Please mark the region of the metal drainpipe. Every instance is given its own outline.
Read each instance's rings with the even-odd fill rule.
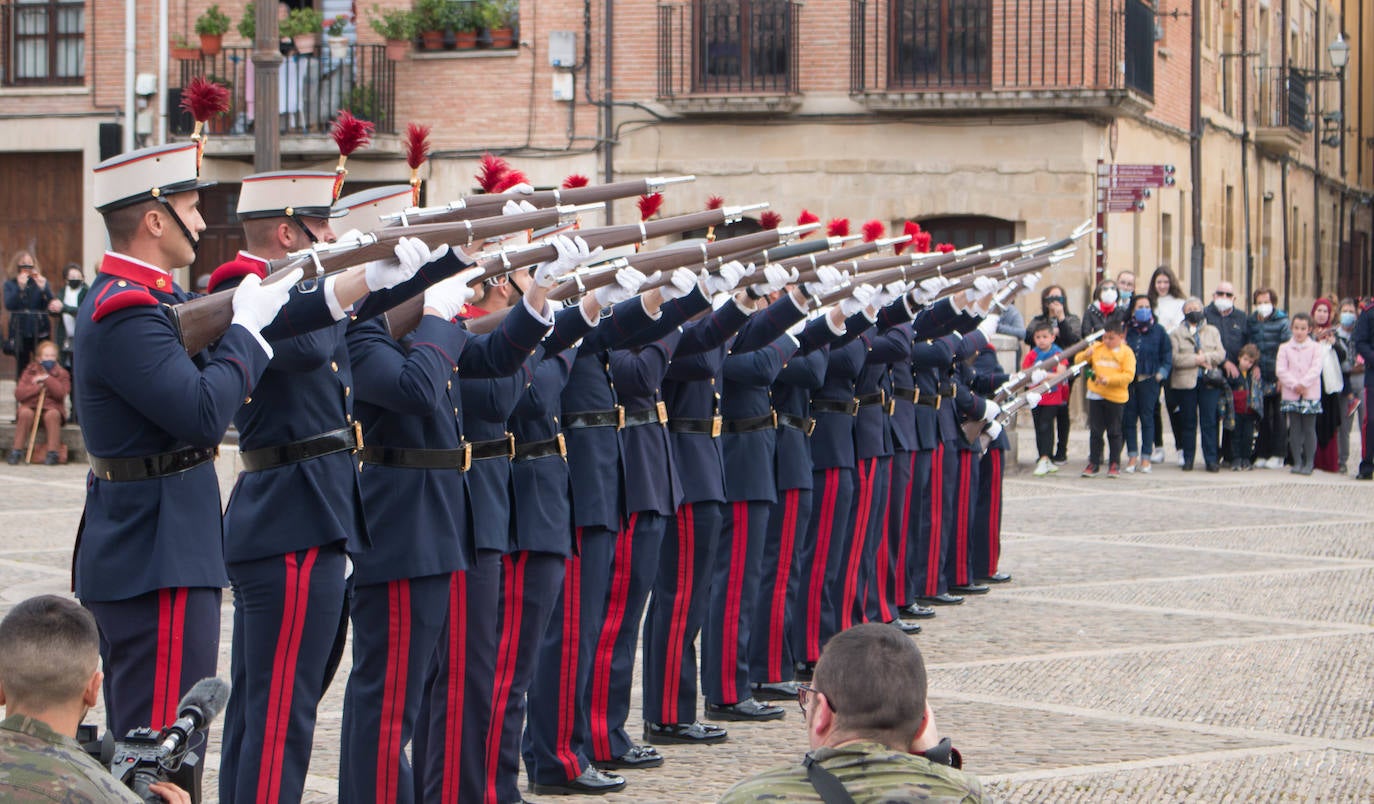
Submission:
[[[1241,2],[1241,31],[1240,82],[1242,129],[1241,136],[1241,153],[1244,253],[1244,276],[1245,298],[1249,298],[1253,285],[1254,263],[1251,226],[1251,187],[1249,163],[1249,151],[1248,62],[1249,45],[1248,34],[1248,3]]]
[[[602,143],[604,157],[603,162],[603,181],[609,183],[614,181],[614,146],[612,134],[614,129],[613,94],[614,81],[613,72],[613,39],[614,23],[613,18],[614,0],[605,0],[603,41],[604,81],[602,116],[604,129]],[[605,209],[606,225],[614,224],[613,205],[608,204]]]

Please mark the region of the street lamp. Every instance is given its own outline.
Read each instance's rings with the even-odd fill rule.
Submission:
[[[1349,45],[1344,41],[1343,34],[1338,33],[1337,38],[1329,45],[1328,50],[1329,61],[1339,76],[1342,73],[1348,62],[1349,54]]]

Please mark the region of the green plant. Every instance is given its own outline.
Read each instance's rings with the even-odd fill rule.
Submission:
[[[231,23],[230,18],[222,12],[217,4],[212,4],[196,19],[194,27],[196,33],[202,35],[222,35],[229,30]]]
[[[312,8],[295,8],[290,11],[286,20],[281,23],[280,32],[283,37],[292,37],[320,33],[323,29],[323,15],[318,11]]]
[[[350,88],[341,103],[341,108],[347,110],[356,117],[382,125],[385,121],[385,114],[383,110],[382,98],[376,88],[368,84],[360,83]]]
[[[240,37],[251,42],[255,39],[255,4],[251,2],[246,5],[243,15],[239,21],[236,29]]]
[[[176,35],[172,37],[171,42],[172,47],[176,49],[197,49],[198,46],[192,43],[186,35]]]
[[[370,25],[377,34],[387,40],[393,41],[408,40],[413,38],[417,29],[416,13],[407,9],[395,9],[383,11],[379,6],[373,6],[373,15],[369,19]]]
[[[340,37],[344,35],[347,26],[350,21],[349,15],[345,14],[339,14],[330,20],[327,31],[328,35],[335,37]]]
[[[458,5],[445,0],[418,0],[415,5],[416,26],[419,31],[441,31],[450,26],[450,18],[452,14],[452,7]]]
[[[486,27],[493,28],[515,28],[518,22],[519,12],[519,0],[487,0],[486,4],[490,6],[490,11],[493,21]]]

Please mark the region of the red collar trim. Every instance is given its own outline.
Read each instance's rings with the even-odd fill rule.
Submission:
[[[114,253],[107,252],[102,259],[99,273],[106,274],[131,281],[148,288],[167,294],[173,294],[174,283],[171,275],[152,267]]]
[[[215,292],[217,288],[225,282],[252,274],[256,275],[260,278],[267,278],[267,263],[260,259],[240,251],[234,260],[220,266],[211,273],[206,292]]]
[[[488,315],[488,311],[476,306],[469,304],[465,304],[459,313],[458,318],[463,319],[469,319],[476,318]]]

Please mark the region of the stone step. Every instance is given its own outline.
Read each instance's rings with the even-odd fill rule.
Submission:
[[[86,452],[80,427],[74,423],[62,426],[60,440],[67,448],[67,463],[86,462]],[[0,423],[0,444],[6,452],[13,446],[14,435],[17,425],[12,421],[7,419]],[[44,447],[43,440],[45,435],[41,430],[35,443],[35,453],[41,453]],[[22,440],[23,445],[27,445],[28,433],[24,433]]]

